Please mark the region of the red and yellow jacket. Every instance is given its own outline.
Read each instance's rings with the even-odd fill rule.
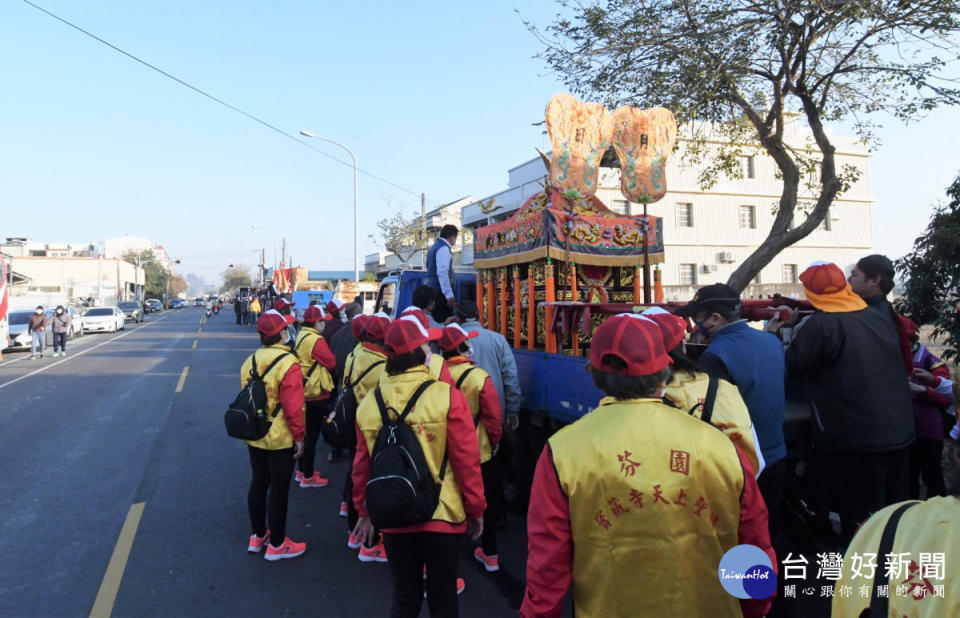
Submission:
[[[344,385],[349,380],[353,387],[353,392],[358,405],[362,402],[368,392],[372,391],[378,384],[385,370],[386,352],[378,345],[368,342],[361,342],[348,356],[345,363]],[[359,383],[355,382],[359,376],[363,375],[372,364],[380,362],[380,364],[364,376]]]
[[[468,402],[477,430],[481,464],[492,458],[494,448],[502,439],[502,419],[503,415],[498,394],[487,372],[462,355],[446,359],[445,365],[449,367],[450,374],[455,383],[470,369],[469,373],[459,388]]]
[[[271,414],[279,402],[282,411],[272,420],[270,429],[266,436],[256,441],[246,441],[247,445],[267,450],[279,450],[293,447],[293,441],[304,441],[304,412],[303,375],[299,364],[295,356],[289,353],[287,347],[279,344],[259,349],[243,363],[240,374],[241,388],[245,388],[251,379],[250,374],[254,357],[256,358],[258,374],[262,376],[266,387],[268,402],[268,409]],[[263,373],[280,354],[288,355],[264,376]]]
[[[315,328],[303,327],[299,333],[293,349],[299,360],[303,374],[307,378],[304,387],[305,401],[316,401],[328,399],[335,386],[333,381],[332,372],[336,365],[336,359],[325,340]]]

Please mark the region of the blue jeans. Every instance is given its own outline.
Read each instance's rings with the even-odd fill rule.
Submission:
[[[40,332],[34,331],[30,334],[32,335],[31,348],[31,353],[32,355],[37,353],[37,349],[39,346],[39,353],[43,354],[45,346],[46,336],[46,332]]]

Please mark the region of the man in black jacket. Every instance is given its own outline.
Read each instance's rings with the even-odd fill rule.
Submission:
[[[848,542],[859,524],[880,508],[908,498],[909,447],[915,437],[911,398],[905,378],[896,332],[890,326],[889,318],[872,309],[851,289],[839,267],[831,263],[815,263],[800,276],[807,298],[819,311],[802,322],[795,330],[785,357],[788,379],[801,383],[812,408],[810,479],[826,493],[819,513],[837,512],[841,520],[841,542]],[[778,320],[772,320],[768,328],[774,330],[783,324]]]
[[[871,310],[876,312],[891,322],[897,333],[905,370],[909,374],[913,372],[912,358],[911,343],[903,321],[896,313],[892,305],[887,299],[887,295],[893,290],[895,271],[892,261],[884,255],[878,254],[872,254],[860,259],[851,271],[848,281],[853,291],[863,299]]]

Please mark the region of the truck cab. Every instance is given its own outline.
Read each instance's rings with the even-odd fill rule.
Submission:
[[[393,319],[399,316],[401,312],[412,304],[413,291],[425,283],[428,274],[422,270],[402,270],[392,272],[381,281],[375,305],[374,312],[382,312]],[[462,300],[467,299],[476,300],[476,275],[473,271],[465,272],[454,272],[454,291],[457,298]]]

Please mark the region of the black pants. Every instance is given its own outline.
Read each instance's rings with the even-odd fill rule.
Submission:
[[[314,465],[316,454],[316,449],[324,418],[328,411],[328,400],[319,400],[319,401],[306,401],[304,450],[303,454],[299,460],[298,467],[305,477],[312,476],[314,472]]]
[[[767,507],[768,515],[768,526],[771,542],[777,544],[781,530],[781,507],[786,465],[786,459],[784,458],[765,468],[757,480],[758,487]]]
[[[504,511],[505,505],[502,476],[498,459],[499,454],[481,465],[481,470],[487,507],[483,515],[484,527],[481,539],[481,546],[484,553],[488,556],[497,555],[497,527]]]
[[[236,324],[241,326],[241,313],[238,309],[235,313]]]
[[[53,337],[54,353],[60,350],[65,351],[66,345],[67,333],[57,333],[53,333]]]
[[[832,452],[812,448],[810,455],[810,463],[813,482],[823,487],[826,510],[837,512],[841,520],[841,542],[845,544],[851,540],[858,527],[873,513],[888,505],[909,499],[909,446],[897,450],[880,453],[846,452]]]
[[[448,307],[446,297],[440,289],[431,287],[434,293],[435,306],[432,312],[433,317],[436,322],[443,324],[446,319],[452,315],[452,310]]]
[[[922,479],[928,490],[927,497],[940,496],[945,496],[945,488],[941,460],[943,445],[943,440],[918,437],[910,448],[910,497],[914,499],[919,498],[919,483]]]
[[[348,504],[347,511],[348,515],[347,518],[348,528],[351,533],[355,527],[359,518],[359,514],[354,505],[352,496],[353,490],[352,472],[353,466],[353,452],[347,451],[350,458],[347,468],[342,500]]]
[[[449,618],[458,616],[457,575],[458,551],[461,535],[426,532],[419,533],[383,534],[394,588],[390,618],[414,618],[419,616],[423,598],[423,570],[426,565],[427,577],[425,584],[430,615],[434,618]]]
[[[270,543],[276,547],[282,544],[286,535],[285,529],[290,483],[294,465],[293,449],[267,450],[254,447],[248,447],[252,472],[253,474],[248,494],[248,505],[253,533],[260,537],[266,532],[269,514]]]

